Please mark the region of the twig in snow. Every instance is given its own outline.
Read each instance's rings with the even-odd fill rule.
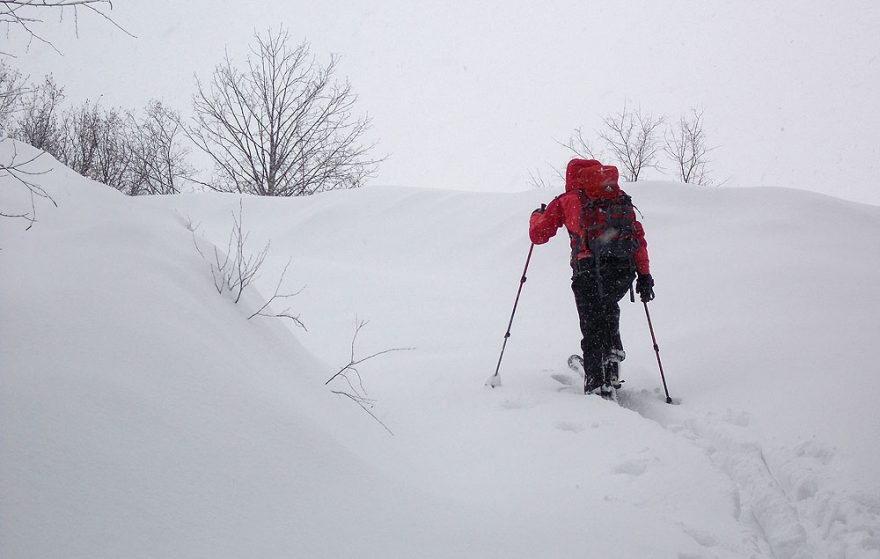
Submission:
[[[270,245],[269,241],[258,253],[248,253],[246,246],[249,235],[243,228],[243,204],[240,199],[238,213],[232,212],[233,224],[228,237],[225,252],[214,244],[212,257],[206,255],[199,245],[196,233],[197,225],[193,225],[191,219],[185,220],[185,227],[191,231],[196,250],[209,265],[214,285],[219,295],[229,291],[234,303],[239,303],[245,290],[258,276],[267,256]],[[293,314],[289,306],[280,312],[268,310],[270,305],[277,300],[291,298],[302,292],[304,288],[292,293],[282,293],[281,288],[291,262],[289,258],[278,280],[274,293],[254,312],[248,316],[248,320],[258,316],[289,319],[306,331],[306,327],[298,315]]]
[[[341,368],[325,382],[325,386],[336,379],[343,379],[348,386],[349,391],[332,391],[333,393],[346,396],[355,402],[387,431],[393,435],[390,429],[369,410],[373,407],[374,402],[366,397],[366,391],[363,384],[363,380],[356,366],[368,360],[381,355],[397,351],[407,351],[415,348],[392,348],[379,351],[362,358],[355,358],[355,346],[357,338],[361,330],[369,322],[365,321],[357,321],[351,344],[351,350],[349,362]],[[350,373],[355,377],[356,383],[349,377]]]
[[[277,299],[285,299],[293,297],[300,294],[305,288],[304,287],[293,293],[287,294],[281,294],[279,293],[287,271],[293,259],[289,259],[282,272],[278,280],[274,293],[259,309],[248,317],[249,320],[257,316],[280,318],[286,318],[291,320],[297,325],[307,331],[307,329],[304,324],[300,319],[298,315],[294,316],[289,307],[279,312],[271,311],[269,313],[263,312]]]

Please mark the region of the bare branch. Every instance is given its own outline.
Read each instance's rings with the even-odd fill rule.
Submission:
[[[55,12],[63,19],[66,10],[73,11],[74,29],[78,36],[79,9],[85,9],[103,19],[130,37],[136,37],[116,22],[109,14],[113,7],[111,0],[0,0],[0,23],[4,23],[8,26],[20,29],[28,38],[28,49],[33,39],[52,48],[56,53],[61,54],[51,41],[43,37],[36,31],[36,27],[43,23],[42,17],[44,13]]]
[[[395,348],[379,351],[362,358],[355,358],[355,346],[357,338],[362,328],[366,326],[369,322],[357,320],[355,330],[352,338],[349,362],[341,368],[325,382],[325,386],[337,378],[342,380],[348,385],[348,391],[342,390],[335,390],[331,392],[347,397],[355,402],[367,413],[393,435],[390,429],[369,410],[373,405],[373,401],[367,398],[362,379],[358,370],[357,365],[381,355],[398,351],[407,351],[415,348]],[[355,376],[357,383],[356,385],[349,376],[350,374]]]
[[[572,133],[566,142],[553,140],[559,145],[571,152],[576,157],[586,159],[598,159],[590,141],[585,138],[582,128],[578,127]],[[548,165],[552,171],[552,176],[549,178],[544,176],[540,169],[529,170],[529,183],[533,188],[540,189],[556,189],[565,184],[565,173],[564,169],[548,163]]]
[[[344,396],[350,399],[356,403],[368,414],[386,430],[390,435],[394,436],[394,434],[389,427],[376,416],[371,410],[371,402],[358,397],[347,392],[333,390],[332,393]]]
[[[233,223],[228,238],[225,252],[214,244],[213,251],[213,260],[209,259],[199,245],[196,233],[197,225],[193,225],[191,220],[185,218],[184,225],[192,234],[193,242],[198,253],[209,265],[215,289],[220,294],[228,292],[234,303],[238,304],[247,288],[258,277],[269,251],[270,243],[267,242],[261,250],[255,253],[248,252],[247,243],[249,235],[244,229],[242,200],[239,199],[238,213],[232,212]],[[292,298],[301,293],[304,288],[292,293],[282,293],[281,289],[292,259],[289,259],[279,277],[273,294],[254,312],[248,316],[248,320],[258,316],[289,319],[304,330],[308,330],[302,320],[287,307],[280,311],[267,311],[275,301]]]
[[[289,259],[282,272],[279,277],[274,293],[258,310],[248,317],[249,320],[256,316],[260,316],[278,318],[285,318],[291,320],[298,326],[307,331],[307,329],[302,321],[300,320],[299,315],[293,315],[289,307],[279,312],[273,311],[269,313],[264,312],[272,303],[279,299],[285,299],[293,297],[300,294],[305,288],[304,287],[293,293],[287,294],[280,294],[279,292],[292,259]]]
[[[6,63],[4,60],[0,59],[0,134],[4,134],[7,130],[10,117],[20,108],[22,98],[28,91],[24,83],[24,79],[19,71]]]
[[[375,357],[389,353],[399,351],[408,351],[415,348],[394,348],[382,350],[362,358],[358,359],[355,358],[355,344],[361,329],[369,323],[365,321],[358,321],[354,333],[351,344],[351,353],[349,362],[341,368],[325,382],[325,386],[338,377],[345,377],[348,372],[358,373],[355,366]]]
[[[560,145],[571,151],[576,157],[584,159],[598,159],[592,146],[592,144],[583,136],[582,128],[579,127],[574,130],[567,143],[557,142]]]
[[[19,161],[18,152],[13,141],[13,155],[9,163],[0,163],[0,179],[4,176],[10,176],[20,185],[28,191],[30,203],[30,210],[25,212],[12,212],[0,210],[0,217],[23,219],[28,222],[27,231],[37,222],[36,203],[37,198],[47,199],[57,208],[57,203],[46,190],[31,179],[33,177],[47,174],[49,170],[32,170],[27,168],[44,154],[41,152],[26,160]],[[0,144],[6,141],[12,141],[7,139],[1,139]]]
[[[604,119],[605,128],[599,132],[599,137],[603,140],[613,156],[622,168],[624,181],[633,182],[637,181],[642,171],[647,168],[658,168],[656,158],[659,147],[657,140],[657,131],[665,120],[663,116],[655,118],[651,115],[643,113],[640,107],[633,110],[624,105],[623,111]]]
[[[546,179],[542,175],[540,169],[535,169],[534,171],[530,170],[529,173],[529,183],[533,188],[540,189],[549,189],[549,184]]]

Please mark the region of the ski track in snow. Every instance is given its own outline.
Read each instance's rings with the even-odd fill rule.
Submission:
[[[866,494],[843,494],[827,486],[826,480],[832,477],[835,451],[809,441],[792,448],[766,448],[748,433],[749,419],[746,413],[729,410],[719,417],[715,412],[701,414],[683,406],[669,406],[663,402],[661,391],[657,388],[653,393],[646,390],[634,393],[621,391],[620,405],[635,412],[703,449],[716,467],[732,480],[739,494],[739,521],[755,530],[757,547],[766,555],[778,559],[840,558],[880,559],[880,498]],[[621,465],[622,470],[638,470],[639,464]]]

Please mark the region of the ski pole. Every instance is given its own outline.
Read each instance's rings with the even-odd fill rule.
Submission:
[[[666,397],[666,404],[672,404],[673,402],[672,398],[670,397],[659,352],[660,350],[656,338],[648,308],[647,302],[643,302],[649,327],[657,360]]]
[[[501,385],[500,373],[500,367],[507,342],[511,334],[510,331],[515,313],[523,286],[526,281],[526,274],[532,254],[534,243],[532,243],[529,250],[522,276],[520,282],[507,330],[504,336],[504,340],[495,373],[486,381],[485,385],[493,388]]]

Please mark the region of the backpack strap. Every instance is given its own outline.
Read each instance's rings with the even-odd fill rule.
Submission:
[[[586,207],[589,202],[584,192],[580,189],[575,189],[580,202],[579,207],[578,224],[578,228],[577,232],[570,232],[570,236],[573,242],[571,244],[571,262],[573,266],[577,264],[577,256],[579,252],[587,249],[587,238],[585,224],[585,217]]]

